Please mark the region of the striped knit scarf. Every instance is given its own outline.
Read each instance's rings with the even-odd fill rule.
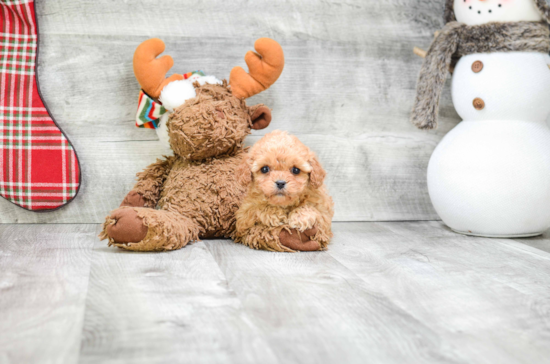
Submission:
[[[437,127],[440,97],[449,71],[458,61],[461,56],[477,53],[522,51],[548,53],[550,52],[550,30],[546,22],[526,22],[492,23],[474,26],[470,26],[454,21],[446,25],[430,46],[421,69],[417,85],[416,98],[411,117],[411,122],[419,128],[424,129],[433,129]]]

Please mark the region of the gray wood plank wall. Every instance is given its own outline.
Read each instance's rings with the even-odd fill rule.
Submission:
[[[336,203],[335,221],[411,220],[438,219],[427,194],[425,173],[430,154],[444,134],[460,121],[451,104],[448,86],[442,100],[440,129],[428,132],[417,130],[407,122],[421,60],[412,53],[412,46],[428,47],[434,31],[442,26],[443,0],[359,0],[337,1],[289,0],[223,1],[219,0],[177,1],[44,0],[37,2],[37,15],[41,31],[39,69],[39,78],[43,94],[52,112],[75,146],[81,161],[84,183],[77,199],[67,207],[53,213],[39,214],[28,212],[0,199],[0,223],[99,223],[110,210],[116,207],[133,184],[135,173],[168,151],[159,146],[154,131],[135,128],[133,121],[139,87],[132,73],[132,54],[137,44],[150,37],[162,37],[175,61],[174,72],[186,72],[199,69],[224,78],[235,65],[245,66],[243,55],[253,47],[254,39],[265,36],[278,40],[286,51],[286,67],[279,81],[268,91],[252,98],[250,104],[262,102],[273,108],[274,120],[268,129],[254,133],[248,140],[249,145],[271,130],[282,129],[290,131],[317,152],[329,173],[327,183]]]

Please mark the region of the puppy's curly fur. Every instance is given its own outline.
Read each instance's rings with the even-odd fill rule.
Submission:
[[[324,250],[332,237],[331,222],[334,213],[332,200],[324,184],[325,172],[314,153],[294,136],[282,131],[275,131],[266,135],[252,147],[241,165],[237,169],[237,180],[244,186],[248,186],[247,194],[236,214],[236,224],[235,241],[256,249],[264,249],[273,251]]]

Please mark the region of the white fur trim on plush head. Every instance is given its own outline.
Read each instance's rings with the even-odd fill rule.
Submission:
[[[210,84],[222,84],[222,81],[216,78],[215,76],[208,75],[206,76],[200,76],[195,79],[194,80],[192,76],[190,79],[193,82],[197,81],[201,86],[207,83]]]
[[[213,76],[201,76],[196,74],[185,80],[180,80],[174,81],[165,86],[161,92],[159,99],[160,101],[168,112],[163,115],[162,116],[156,129],[157,134],[162,145],[168,148],[170,148],[169,136],[167,124],[170,114],[178,107],[184,104],[186,100],[196,97],[195,89],[192,83],[197,82],[201,85],[207,84],[222,84],[222,81]]]
[[[195,97],[196,93],[192,83],[187,80],[178,80],[171,82],[165,86],[161,92],[159,99],[162,103],[162,104],[169,112],[173,112],[175,108],[181,105],[188,99]]]
[[[167,126],[167,122],[169,118],[170,113],[165,113],[160,119],[157,127],[155,130],[159,138],[159,140],[163,146],[167,148],[171,148],[169,140],[169,135]]]
[[[163,105],[169,112],[173,112],[178,107],[184,104],[186,100],[196,97],[196,93],[193,84],[195,81],[202,85],[206,83],[211,84],[221,84],[222,82],[213,76],[204,76],[194,75],[187,79],[174,81],[165,86],[161,92],[159,99]]]

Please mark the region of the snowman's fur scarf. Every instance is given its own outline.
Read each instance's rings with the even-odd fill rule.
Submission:
[[[550,23],[550,5],[549,5],[547,0],[535,0],[536,5],[541,13],[541,14],[546,22]]]
[[[541,22],[522,22],[492,23],[470,26],[454,21],[446,25],[432,43],[424,60],[418,80],[416,98],[411,117],[411,122],[419,128],[424,129],[433,129],[437,127],[439,102],[449,69],[452,69],[461,56],[476,53],[525,51],[546,53],[550,53],[550,30],[547,23]]]

